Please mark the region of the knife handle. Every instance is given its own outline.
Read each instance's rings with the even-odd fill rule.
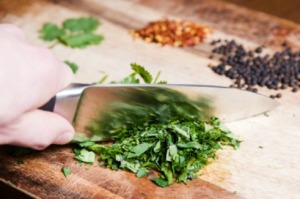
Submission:
[[[85,88],[91,85],[91,84],[72,83],[74,84],[71,84],[66,88],[57,93],[54,97],[49,100],[46,104],[39,108],[41,110],[54,112],[60,115],[66,119],[70,122],[72,122],[76,112],[80,96]]]
[[[41,107],[39,109],[46,111],[48,111],[53,112],[54,110],[55,105],[56,101],[56,96],[53,97],[45,104]]]

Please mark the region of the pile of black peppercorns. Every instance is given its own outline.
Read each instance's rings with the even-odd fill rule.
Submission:
[[[246,50],[242,45],[238,44],[233,40],[229,41],[214,40],[210,44],[215,46],[209,58],[219,57],[221,62],[215,66],[210,66],[214,72],[220,75],[223,75],[235,81],[230,87],[234,87],[251,91],[256,92],[258,91],[257,87],[266,87],[269,89],[278,90],[283,89],[292,88],[292,92],[297,92],[300,86],[300,52],[293,52],[285,41],[282,45],[283,50],[275,53],[272,56],[268,55],[262,55],[263,47],[259,47],[254,50]],[[271,95],[270,98],[280,98],[282,94],[278,93],[275,95]]]

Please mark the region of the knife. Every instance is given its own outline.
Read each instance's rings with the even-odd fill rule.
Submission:
[[[124,102],[133,92],[136,96],[140,92],[151,92],[149,91],[160,92],[164,90],[170,90],[182,94],[188,98],[193,100],[200,99],[208,99],[213,109],[212,115],[217,117],[223,122],[232,122],[254,116],[271,110],[279,106],[279,102],[266,96],[248,91],[232,88],[209,85],[172,84],[97,84],[84,84],[74,83],[60,92],[45,105],[40,109],[56,112],[68,120],[73,123],[75,130],[81,132],[85,132],[86,126],[97,117],[98,117],[100,112],[105,110],[108,105],[117,102]],[[144,98],[139,100],[143,102]]]

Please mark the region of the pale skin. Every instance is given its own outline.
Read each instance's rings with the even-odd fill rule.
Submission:
[[[33,44],[27,40],[23,32],[15,26],[7,24],[0,24],[0,111],[0,145],[8,144],[27,147],[39,150],[44,149],[52,144],[66,144],[74,137],[74,130],[71,124],[64,118],[56,113],[44,111],[39,109],[44,104],[59,91],[65,87],[70,83],[72,76],[72,72],[69,67],[55,57],[49,49],[40,47]]]

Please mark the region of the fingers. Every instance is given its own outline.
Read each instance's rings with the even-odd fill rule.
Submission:
[[[54,113],[38,110],[33,110],[35,111],[28,112],[24,114],[18,119],[7,126],[0,128],[0,144],[8,144],[22,146],[32,148],[37,150],[41,150],[47,147],[51,144],[65,144],[69,142],[73,138],[74,134],[74,130],[70,123],[62,117]]]

